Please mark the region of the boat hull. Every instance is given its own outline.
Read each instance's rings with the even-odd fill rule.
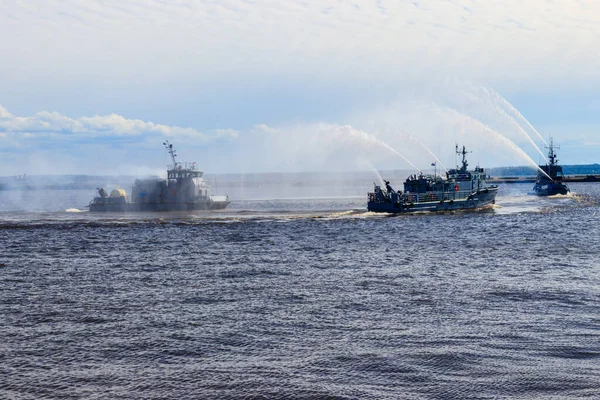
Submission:
[[[496,186],[491,188],[472,193],[469,197],[440,201],[405,202],[400,196],[399,201],[395,202],[389,201],[382,202],[374,201],[370,201],[366,204],[369,212],[390,213],[433,212],[439,212],[459,210],[472,210],[490,207],[494,204],[498,189]]]
[[[537,184],[534,186],[532,195],[542,196],[567,195],[570,191],[568,187],[563,183],[550,183],[546,184]]]
[[[160,212],[183,211],[214,210],[224,209],[232,202],[228,201],[209,201],[207,202],[179,203],[141,203],[119,202],[96,202],[89,205],[90,212]]]
[[[567,195],[570,191],[568,187],[564,182],[564,175],[562,166],[558,165],[557,157],[554,148],[552,138],[551,138],[549,147],[548,158],[548,164],[538,166],[540,171],[538,174],[533,190],[530,194],[540,196]]]

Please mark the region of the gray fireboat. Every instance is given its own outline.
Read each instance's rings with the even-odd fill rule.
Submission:
[[[210,186],[203,180],[203,172],[196,168],[196,163],[176,162],[176,154],[173,146],[167,140],[164,144],[171,157],[173,164],[167,166],[167,179],[135,179],[130,201],[124,189],[114,189],[109,193],[103,188],[98,188],[98,195],[90,203],[88,207],[91,212],[157,212],[224,209],[231,203],[227,195],[217,196],[210,194]]]
[[[409,176],[404,183],[404,192],[394,190],[388,181],[384,181],[385,188],[375,184],[374,192],[368,194],[367,209],[372,212],[401,213],[424,211],[443,211],[476,209],[490,207],[494,204],[498,189],[498,185],[489,185],[485,182],[487,177],[484,168],[478,167],[471,171],[467,170],[468,164],[466,158],[467,151],[463,145],[461,151],[457,144],[456,153],[462,156],[462,167],[447,171],[445,180],[442,176],[435,175],[426,175],[422,174]]]
[[[551,137],[549,146],[548,161],[547,165],[540,165],[539,167],[544,173],[539,170],[533,190],[531,194],[539,196],[567,195],[570,191],[568,187],[564,182],[564,176],[562,166],[558,165],[558,161],[557,156],[554,150],[553,141]]]

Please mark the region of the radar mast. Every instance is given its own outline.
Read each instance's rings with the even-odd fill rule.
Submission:
[[[550,144],[546,147],[549,149],[548,158],[551,167],[552,166],[559,164],[558,163],[557,155],[555,151],[555,148],[553,144],[553,139],[554,138],[550,137]]]
[[[466,159],[466,154],[471,153],[467,151],[466,150],[465,146],[462,146],[462,150],[460,149],[459,148],[458,144],[456,144],[456,154],[461,155],[462,155],[462,166],[461,171],[465,172],[467,171],[468,163]]]
[[[167,139],[163,144],[169,153],[172,159],[173,163],[173,169],[177,169],[176,168],[178,164],[176,161],[176,153],[174,149],[173,150],[173,146]]]

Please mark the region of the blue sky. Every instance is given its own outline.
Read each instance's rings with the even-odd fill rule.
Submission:
[[[600,163],[600,54],[597,43],[600,32],[600,3],[591,1],[465,1],[273,1],[269,0],[171,1],[3,1],[0,7],[0,175],[55,173],[150,173],[164,171],[165,156],[161,141],[170,139],[183,159],[198,161],[206,172],[255,172],[358,169],[427,168],[434,153],[446,165],[454,164],[454,142],[463,143],[474,150],[473,159],[485,166],[518,165],[543,161],[538,150],[551,134],[559,145],[562,163]],[[534,128],[512,110],[511,104]]]

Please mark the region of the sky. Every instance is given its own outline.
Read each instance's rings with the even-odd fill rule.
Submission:
[[[600,53],[597,40],[600,35],[600,2],[571,0],[486,1],[464,0],[284,1],[266,0],[172,1],[130,0],[26,1],[0,0],[0,176],[27,174],[160,174],[169,160],[162,144],[165,139],[174,144],[180,161],[195,161],[208,173],[296,172],[300,171],[386,169],[428,169],[432,161],[451,168],[455,162],[454,147],[457,142],[472,150],[471,163],[489,167],[544,163],[545,144],[552,135],[562,164],[600,163]]]

